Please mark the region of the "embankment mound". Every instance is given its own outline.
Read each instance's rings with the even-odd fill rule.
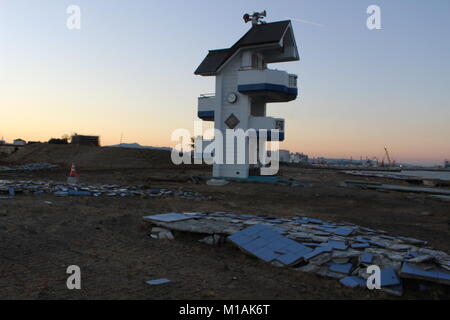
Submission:
[[[176,167],[172,163],[169,151],[125,148],[101,147],[74,145],[57,145],[42,143],[44,144],[36,144],[25,146],[15,153],[7,157],[4,161],[14,164],[21,164],[35,162],[46,162],[68,167],[74,162],[79,168],[86,169],[111,169],[146,168],[167,168]]]

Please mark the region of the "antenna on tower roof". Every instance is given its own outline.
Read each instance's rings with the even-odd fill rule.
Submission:
[[[251,15],[247,14],[244,15],[243,18],[245,22],[246,23],[250,21],[252,21],[252,25],[254,25],[263,24],[267,22],[262,21],[263,18],[267,16],[266,10],[262,11],[264,12],[255,12]]]

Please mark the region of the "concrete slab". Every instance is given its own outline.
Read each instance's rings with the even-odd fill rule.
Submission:
[[[159,285],[169,283],[171,282],[171,280],[164,278],[160,278],[162,279],[158,279],[146,281],[147,284],[152,285]]]
[[[439,283],[450,285],[450,273],[445,271],[434,268],[428,270],[424,270],[416,266],[406,262],[404,262],[402,268],[399,275],[403,278],[410,278],[426,280]]]
[[[361,249],[370,247],[370,244],[366,243],[355,243],[351,245],[352,248],[357,249]]]
[[[322,244],[321,246],[325,247],[329,247],[333,249],[340,250],[346,250],[348,247],[345,242],[342,241],[330,240],[327,242]]]
[[[254,225],[232,235],[227,238],[236,245],[251,254],[267,262],[271,262],[275,261],[287,266],[294,264],[305,256],[304,255],[312,251],[312,249],[301,244],[293,240],[287,238],[281,235],[278,230],[270,226],[262,225]]]
[[[186,215],[179,213],[164,213],[166,214],[162,214],[152,215],[144,217],[144,219],[153,221],[168,222],[182,221],[183,220],[193,219],[195,216],[190,215]]]
[[[317,256],[323,253],[327,252],[331,252],[332,250],[331,248],[327,247],[317,247],[312,251],[306,254],[304,257],[305,260],[309,260],[316,257]]]
[[[340,279],[340,283],[344,285],[345,286],[352,288],[361,287],[366,287],[366,281],[363,279],[359,277],[355,276],[347,276],[347,277]]]
[[[373,254],[366,252],[360,257],[360,261],[361,263],[370,264],[373,262],[374,256]]]
[[[401,281],[396,272],[394,269],[386,268],[388,269],[381,269],[381,287],[397,286],[401,284]]]
[[[354,266],[350,263],[340,264],[334,263],[330,265],[329,269],[330,271],[345,274],[349,274],[351,271],[353,267]]]

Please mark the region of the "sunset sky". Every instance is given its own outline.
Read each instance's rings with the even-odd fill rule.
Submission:
[[[10,141],[16,138],[46,141],[50,138],[72,133],[101,135],[102,145],[118,144],[122,133],[124,142],[137,142],[143,145],[174,146],[170,138],[172,131],[178,128],[192,129],[197,110],[198,94],[214,92],[214,78],[195,76],[193,72],[210,49],[229,47],[252,26],[242,21],[243,13],[267,9],[267,22],[292,18],[301,61],[268,66],[298,74],[299,98],[294,102],[268,105],[268,115],[286,119],[286,139],[281,148],[311,155],[337,158],[382,157],[386,145],[397,162],[440,164],[450,156],[450,0],[342,0],[212,1],[200,0],[135,1],[111,0],[0,0],[0,138]],[[381,8],[382,30],[367,30],[367,6],[377,3]],[[81,8],[81,30],[67,30],[67,7],[73,4]]]

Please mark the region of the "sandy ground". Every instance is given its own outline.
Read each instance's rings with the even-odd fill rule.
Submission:
[[[213,198],[207,201],[199,201],[170,198],[106,198],[18,195],[13,199],[0,200],[0,298],[5,299],[375,299],[396,298],[383,293],[342,287],[338,281],[296,271],[276,268],[249,256],[228,244],[218,247],[209,246],[198,242],[199,238],[188,234],[175,234],[175,241],[154,240],[150,238],[148,226],[141,220],[143,215],[176,211],[220,211],[286,217],[300,214],[332,221],[348,221],[364,226],[383,229],[393,234],[414,237],[429,241],[433,247],[450,252],[450,204],[419,195],[347,189],[338,186],[340,181],[356,178],[332,171],[291,168],[282,168],[282,174],[314,185],[308,188],[248,183],[232,183],[224,187],[212,187],[202,184],[160,181],[166,179],[187,179],[192,175],[209,175],[210,169],[162,169],[85,170],[81,172],[82,182],[89,183],[145,184],[155,187],[181,188],[198,191]],[[433,284],[428,292],[418,291],[416,282],[412,281],[407,284],[405,299],[441,299],[450,297],[448,287]],[[42,172],[26,172],[0,173],[0,179],[27,179],[65,181],[67,169]],[[74,264],[80,266],[82,271],[82,290],[69,291],[66,287],[66,267]],[[169,278],[173,283],[160,286],[148,286],[143,281],[162,277]],[[384,181],[376,178],[362,178],[372,181]]]

